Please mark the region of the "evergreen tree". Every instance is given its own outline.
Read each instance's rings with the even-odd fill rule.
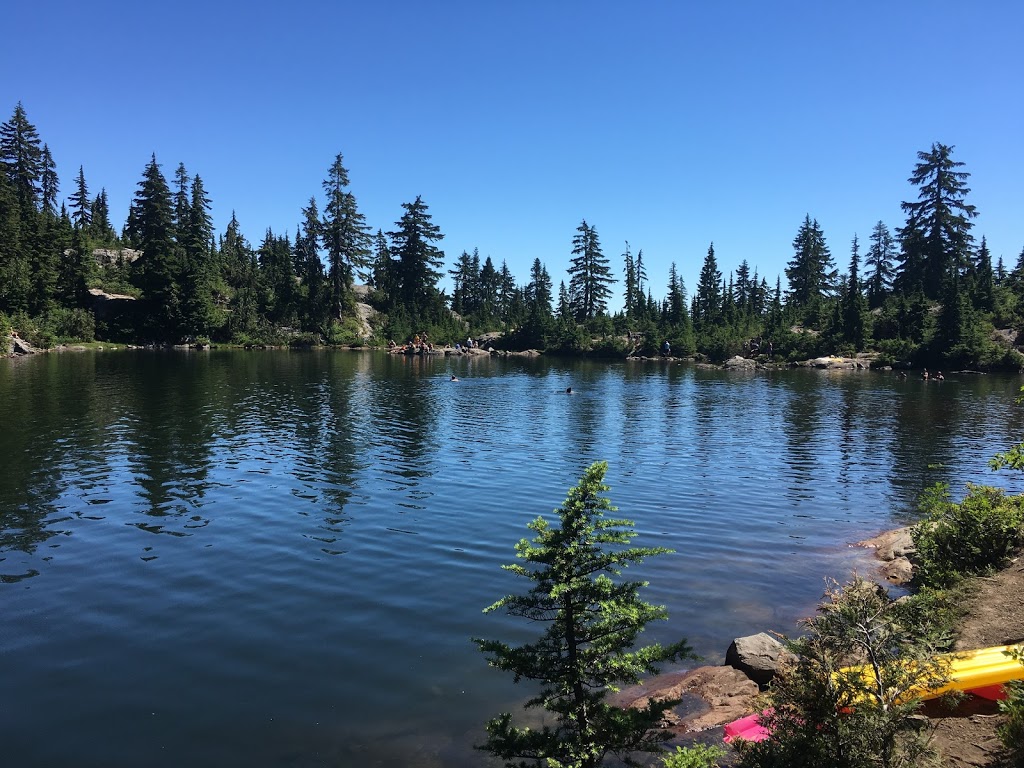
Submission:
[[[573,310],[572,303],[569,292],[564,282],[561,280],[559,290],[557,308],[557,314],[560,320],[564,321],[573,319]]]
[[[41,142],[36,128],[28,120],[25,111],[19,101],[10,120],[0,125],[0,159],[20,207],[23,218],[30,211],[38,210],[43,168]]]
[[[548,316],[552,315],[552,281],[545,266],[541,262],[539,258],[535,258],[530,273],[530,282],[527,287],[526,298],[528,302],[537,306],[541,312]]]
[[[668,294],[665,311],[665,322],[671,326],[678,326],[687,316],[686,305],[687,301],[685,287],[683,281],[678,275],[675,262],[670,263],[669,275]]]
[[[469,253],[464,250],[458,258],[454,268],[448,272],[453,280],[453,289],[451,301],[451,310],[463,317],[468,315],[472,304],[472,297],[473,289],[478,277],[473,266],[473,260]]]
[[[722,298],[721,285],[722,275],[718,268],[713,243],[711,243],[705,257],[699,277],[693,303],[693,321],[696,328],[701,329],[716,324],[721,314]]]
[[[92,221],[92,205],[85,179],[83,167],[81,165],[76,180],[76,191],[69,198],[72,208],[72,218],[77,229],[88,229]]]
[[[192,337],[210,337],[215,320],[214,315],[213,286],[216,278],[210,256],[211,244],[213,240],[213,224],[210,212],[211,204],[199,174],[191,179],[190,194],[185,196],[188,203],[187,211],[180,213],[178,234],[183,261],[181,278],[182,294],[182,330],[184,335]]]
[[[643,294],[639,289],[637,284],[636,265],[631,253],[628,241],[626,241],[626,249],[622,255],[624,262],[624,311],[627,319],[634,319],[637,313],[637,308],[643,301]]]
[[[983,312],[990,312],[994,309],[995,303],[994,285],[995,281],[990,254],[985,237],[983,235],[976,258],[972,262],[971,269],[972,277],[971,294],[972,302],[975,308]]]
[[[82,227],[74,227],[70,247],[65,250],[60,261],[60,271],[57,278],[56,295],[57,300],[65,307],[85,307],[87,302],[91,255],[88,249],[88,242]]]
[[[830,252],[819,224],[807,215],[793,242],[795,256],[785,270],[790,288],[787,301],[810,327],[820,328],[823,315],[825,300],[830,296],[834,288],[836,273]]]
[[[300,323],[303,330],[322,333],[326,333],[330,311],[330,299],[325,271],[318,250],[320,221],[315,198],[311,198],[307,207],[303,209],[304,226],[298,230],[296,237],[296,273],[301,276],[302,290],[301,298]],[[378,232],[378,243],[383,240],[383,234]],[[381,283],[376,279],[375,284],[379,288]]]
[[[40,183],[42,211],[53,217],[57,216],[56,204],[59,192],[59,181],[55,164],[48,146],[44,142],[41,158],[41,172]]]
[[[479,291],[475,308],[481,319],[486,325],[493,321],[498,301],[498,292],[500,276],[488,255],[479,271],[478,286]]]
[[[892,289],[894,273],[893,265],[896,254],[896,245],[886,225],[880,219],[872,230],[869,249],[865,257],[865,266],[870,270],[867,276],[867,297],[869,308],[878,308]]]
[[[596,229],[584,220],[577,229],[577,234],[573,240],[572,258],[568,273],[570,277],[569,292],[573,315],[577,322],[586,322],[605,312],[607,307],[607,300],[611,293],[610,285],[615,282],[610,269],[601,249]]]
[[[517,340],[527,347],[546,347],[546,339],[553,333],[552,292],[552,281],[546,269],[539,258],[535,258],[530,273],[530,280],[524,291],[525,319]]]
[[[100,192],[92,203],[90,214],[91,221],[90,232],[93,239],[105,245],[112,245],[116,239],[116,234],[111,223],[108,198],[105,188],[101,188]]]
[[[231,289],[236,290],[246,281],[245,273],[248,269],[252,259],[252,254],[250,246],[241,232],[240,224],[234,211],[224,233],[221,239],[219,249],[222,275]]]
[[[351,291],[355,277],[369,267],[370,251],[370,235],[363,214],[359,212],[355,196],[348,190],[349,184],[348,170],[344,167],[342,154],[338,153],[322,185],[327,198],[321,225],[322,244],[327,253],[332,317],[340,318],[343,310],[352,303]]]
[[[390,309],[400,308],[414,325],[427,324],[437,319],[443,306],[440,292],[436,286],[442,275],[440,271],[445,253],[432,244],[444,238],[442,232],[431,220],[427,206],[418,195],[412,203],[403,203],[404,214],[396,224],[398,229],[388,233],[392,243],[391,253],[397,262],[394,266],[394,289]]]
[[[902,202],[901,207],[907,215],[906,225],[898,231],[902,248],[902,261],[898,282],[904,292],[908,293],[919,284],[928,298],[938,299],[952,272],[962,270],[967,265],[973,240],[971,219],[977,216],[976,207],[965,202],[970,190],[966,184],[970,174],[960,170],[965,163],[951,160],[953,147],[935,143],[928,152],[918,152],[919,162],[908,182],[919,188],[918,201]]]
[[[498,313],[506,328],[517,324],[521,307],[517,306],[523,297],[518,294],[514,276],[504,260],[498,274]]]
[[[842,304],[842,317],[843,335],[846,341],[852,345],[856,351],[863,351],[867,335],[867,302],[862,292],[859,277],[859,246],[858,237],[854,235],[851,247],[851,258],[848,276]]]
[[[183,162],[179,164],[175,172],[174,213],[174,234],[181,241],[182,235],[187,228],[190,214],[192,208],[189,196],[191,179]]]
[[[26,253],[22,243],[22,228],[17,194],[7,174],[0,172],[0,312],[11,313],[27,310],[30,280],[29,265]]]
[[[387,239],[382,230],[378,229],[375,240],[372,275],[372,282],[375,288],[382,294],[386,296],[393,292],[394,261],[391,255]]]
[[[268,227],[264,239],[257,252],[257,259],[262,276],[263,284],[267,286],[266,303],[262,308],[267,320],[276,325],[293,325],[297,320],[297,289],[293,267],[291,244],[286,236],[276,236]]]
[[[30,226],[31,238],[28,252],[30,273],[29,312],[34,315],[43,315],[52,309],[56,301],[61,270],[66,251],[71,247],[72,233],[73,229],[70,220],[67,216],[57,217],[48,212],[43,212],[38,215],[30,214],[30,219],[34,226]]]
[[[754,286],[751,280],[749,264],[744,258],[736,270],[733,296],[736,304],[744,313],[749,313],[751,308],[751,303]]]
[[[636,684],[642,674],[655,674],[659,663],[693,655],[685,640],[665,647],[656,644],[631,650],[647,623],[667,619],[666,609],[644,602],[639,596],[645,582],[619,580],[622,569],[670,550],[628,546],[636,534],[631,521],[604,516],[616,510],[604,494],[609,489],[603,482],[607,465],[601,461],[590,466],[558,510],[557,528],[541,517],[528,525],[536,535],[532,542],[523,538],[515,548],[520,562],[503,568],[535,584],[525,595],[508,595],[485,610],[501,610],[547,628],[539,639],[516,647],[497,640],[474,640],[493,666],[513,674],[517,682],[523,679],[540,682],[542,689],[525,704],[528,708],[541,706],[554,716],[554,725],[536,729],[515,727],[508,712],[487,723],[488,739],[482,749],[505,761],[506,766],[572,766],[597,768],[610,754],[628,760],[633,752],[659,752],[667,734],[658,727],[665,712],[677,702],[656,699],[644,708],[620,708],[607,702],[607,694],[620,684]]]
[[[645,292],[649,292],[649,289],[645,289],[645,285],[648,285],[648,279],[645,267],[643,261],[643,252],[642,249],[637,254],[635,267],[636,289],[637,293],[640,297],[642,305]]]
[[[154,154],[145,169],[132,204],[134,215],[132,239],[144,253],[135,264],[135,280],[143,295],[146,314],[145,332],[152,338],[163,340],[177,340],[179,336],[180,304],[180,256],[174,240],[173,204],[169,187]]]

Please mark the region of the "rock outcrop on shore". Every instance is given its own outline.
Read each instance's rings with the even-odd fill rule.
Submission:
[[[874,548],[876,558],[882,562],[880,571],[886,582],[896,586],[907,585],[913,578],[913,568],[909,556],[916,551],[911,532],[912,527],[904,527],[885,532],[875,537],[857,543],[856,546]]]

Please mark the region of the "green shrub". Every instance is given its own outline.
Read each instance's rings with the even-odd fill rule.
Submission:
[[[46,315],[45,322],[46,326],[51,329],[55,337],[62,342],[71,341],[91,342],[95,340],[96,324],[94,314],[86,309],[61,307],[53,310]]]
[[[362,344],[361,328],[357,320],[353,317],[346,317],[341,321],[332,321],[327,330],[325,341],[326,344],[332,346],[349,346]]]
[[[913,529],[913,536],[916,549],[916,577],[922,585],[941,587],[955,583],[964,576],[984,574],[1003,565],[1021,544],[1024,521],[1024,496],[1007,497],[1002,489],[968,484],[968,493],[960,503],[949,502],[948,486],[939,483],[922,495],[921,507],[927,517]]]
[[[884,339],[877,342],[878,360],[878,365],[894,365],[900,363],[908,363],[916,358],[919,346],[912,341],[900,338]]]
[[[1017,680],[1006,684],[1007,698],[999,702],[1000,711],[1007,717],[1006,721],[998,727],[997,732],[1003,744],[1009,753],[1013,765],[1019,768],[1024,768],[1024,681]]]
[[[997,727],[997,733],[1008,753],[1010,764],[1019,768],[1024,768],[1024,680],[1014,680],[1005,685],[1007,698],[999,702],[999,709],[1006,717],[1006,721]],[[1024,664],[1024,654],[1018,649],[1011,652],[1013,657]]]
[[[828,590],[816,616],[805,621],[805,636],[785,643],[797,660],[772,682],[762,723],[773,733],[770,739],[742,746],[740,765],[746,768],[909,768],[926,764],[929,757],[928,734],[921,732],[916,712],[920,702],[916,691],[938,688],[946,679],[944,666],[935,659],[933,645],[903,622],[904,613],[882,588],[859,579],[841,588],[835,585]],[[861,663],[861,669],[848,666]]]
[[[664,768],[717,768],[719,760],[727,754],[722,747],[715,745],[694,744],[688,747],[676,747],[676,751],[661,758]]]
[[[593,341],[589,356],[596,358],[603,358],[620,359],[625,357],[627,350],[622,340],[612,337],[601,339]]]

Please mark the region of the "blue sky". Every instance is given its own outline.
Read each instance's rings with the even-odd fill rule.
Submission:
[[[360,208],[373,228],[392,229],[406,203],[421,195],[443,233],[448,269],[463,249],[506,262],[522,284],[535,257],[545,263],[557,286],[569,262],[572,238],[582,218],[595,226],[614,272],[621,277],[624,242],[643,253],[655,298],[664,296],[670,262],[675,262],[691,293],[710,242],[725,274],[745,259],[773,284],[793,255],[791,243],[806,213],[819,220],[839,268],[846,269],[855,232],[864,244],[877,220],[894,229],[904,222],[899,202],[917,198],[907,180],[920,152],[935,142],[951,144],[970,175],[977,238],[986,235],[993,255],[1012,267],[1024,244],[1024,67],[1020,53],[1024,6],[1019,0],[860,2],[491,2],[378,0],[363,2],[48,2],[10,2],[0,16],[10,34],[0,50],[0,118],[7,120],[19,99],[53,153],[66,197],[82,164],[91,193],[107,188],[115,226],[121,227],[141,172],[154,151],[169,180],[180,161],[204,179],[220,233],[234,209],[248,238],[257,245],[267,228],[292,234],[310,196],[322,201],[321,182],[336,153],[342,152]]]

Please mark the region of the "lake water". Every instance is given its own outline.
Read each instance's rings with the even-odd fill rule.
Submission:
[[[945,382],[899,381],[890,373],[821,371],[729,372],[661,362],[602,364],[569,361],[394,357],[375,352],[104,352],[0,362],[0,764],[12,766],[468,766],[484,762],[471,745],[482,740],[485,720],[503,710],[515,711],[531,691],[488,667],[469,637],[526,640],[534,628],[481,610],[499,597],[527,587],[502,569],[532,518],[553,511],[592,460],[607,460],[611,500],[636,524],[638,545],[662,545],[676,550],[631,572],[652,582],[645,597],[668,608],[671,620],[647,630],[645,641],[687,638],[709,662],[720,663],[732,637],[764,630],[794,631],[796,619],[812,612],[828,575],[841,579],[873,564],[849,543],[913,518],[917,493],[930,482],[947,480],[958,494],[968,480],[1022,490],[1018,475],[988,471],[990,454],[1021,440],[1024,407],[1015,405],[1020,377],[950,375]]]

